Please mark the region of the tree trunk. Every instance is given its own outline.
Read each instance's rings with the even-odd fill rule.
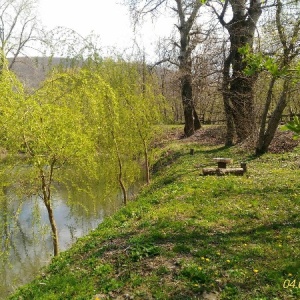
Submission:
[[[122,167],[120,164],[120,170],[118,178],[119,183],[122,191],[123,197],[123,203],[126,207],[127,203],[127,200],[128,198],[126,189],[122,179]]]
[[[265,133],[267,124],[267,120],[268,114],[272,99],[272,95],[274,86],[276,81],[276,77],[274,76],[273,76],[270,82],[266,99],[266,101],[263,112],[261,117],[259,134],[256,146],[256,154],[259,155],[265,152],[266,150],[267,149],[263,150],[264,141],[265,137]]]
[[[196,19],[197,14],[201,6],[202,5],[200,1],[196,2],[189,17],[186,20],[186,13],[183,8],[181,0],[176,0],[177,6],[177,11],[180,23],[177,27],[179,31],[180,35],[180,45],[177,46],[180,48],[179,62],[179,66],[181,86],[181,94],[184,113],[184,133],[186,137],[188,137],[194,134],[195,130],[197,130],[201,127],[199,118],[195,110],[193,95],[192,76],[192,51],[196,45],[192,45],[190,38],[190,32],[194,23]]]
[[[229,103],[224,95],[223,96],[224,106],[225,110],[226,122],[226,134],[225,145],[226,147],[230,147],[233,146],[234,142],[235,130],[233,116],[232,110]]]
[[[127,195],[127,191],[124,184],[123,179],[123,167],[120,154],[119,151],[118,145],[113,133],[112,134],[114,141],[116,153],[118,161],[119,172],[118,177],[118,181],[120,185],[122,191],[123,197],[123,202],[126,207],[127,204],[128,197]]]
[[[249,44],[252,49],[253,38],[254,32],[249,32],[250,38],[246,36],[246,32],[250,30],[246,22],[239,21],[227,27],[230,35],[231,46],[227,64],[227,73],[229,78],[225,79],[227,83],[227,99],[223,101],[229,103],[232,119],[233,119],[238,141],[239,142],[244,140],[253,134],[255,125],[254,104],[254,87],[257,77],[257,75],[248,76],[243,73],[246,66],[243,55],[239,51],[240,48]]]
[[[255,125],[254,104],[254,85],[256,80],[256,76],[252,76],[246,77],[241,71],[239,74],[235,74],[231,84],[230,89],[232,108],[232,114],[236,130],[238,142],[243,141],[254,134]]]
[[[9,230],[9,226],[10,222],[8,216],[9,212],[8,211],[8,202],[7,197],[8,196],[4,195],[3,200],[1,207],[1,219],[2,217],[1,224],[1,231],[0,231],[2,239],[1,250],[2,248],[2,253],[7,254],[8,256],[9,252],[10,236]]]
[[[124,184],[123,179],[123,168],[121,160],[119,153],[117,153],[118,159],[119,170],[118,179],[122,192],[123,196],[123,202],[126,207],[127,204],[128,197],[127,195],[127,191]]]
[[[57,256],[59,253],[59,247],[58,234],[57,227],[54,216],[53,211],[50,200],[48,201],[49,200],[45,201],[44,202],[45,206],[46,206],[50,223],[51,227],[52,234],[53,248],[54,252],[54,256]]]
[[[282,114],[287,105],[289,87],[290,83],[290,79],[289,78],[285,78],[283,85],[283,89],[281,93],[280,98],[277,104],[275,109],[272,114],[268,124],[267,129],[262,132],[260,132],[259,139],[257,143],[256,151],[256,155],[260,155],[266,153],[273,139],[281,119]],[[262,128],[261,126],[261,130],[263,130]],[[264,121],[263,119],[262,122]]]
[[[224,58],[223,76],[222,91],[224,108],[226,120],[226,134],[225,147],[229,147],[233,146],[234,142],[235,130],[233,116],[232,108],[230,102],[230,70],[231,54],[229,54],[229,55],[225,60]]]
[[[243,0],[226,0],[223,9],[222,13],[218,15],[220,22],[228,31],[230,38],[230,47],[229,54],[224,61],[223,78],[223,99],[227,123],[227,133],[226,144],[229,145],[233,144],[234,130],[236,131],[238,141],[243,141],[254,133],[255,124],[254,105],[254,86],[258,75],[248,76],[244,75],[245,64],[243,55],[238,50],[247,45],[252,49],[253,45],[253,40],[257,22],[262,12],[260,0],[249,2],[249,6],[247,9],[247,1]],[[231,4],[233,15],[231,21],[225,22],[224,17],[229,3]]]
[[[199,118],[197,113],[195,109],[195,106],[193,111],[194,123],[194,129],[195,131],[200,129],[201,127],[200,119]]]
[[[42,185],[43,201],[46,207],[51,228],[53,245],[54,256],[57,256],[59,253],[59,244],[57,227],[54,216],[53,211],[51,204],[51,192],[50,187],[52,179],[53,168],[55,161],[51,164],[50,176],[49,177],[49,182],[47,183],[45,175],[43,170],[41,168],[40,172],[41,180]]]
[[[194,112],[195,112],[193,99],[192,92],[192,88],[191,77],[188,73],[187,75],[183,75],[181,79],[181,93],[183,106],[185,123],[184,129],[184,133],[186,137],[188,137],[194,134],[195,130],[194,121]]]
[[[146,182],[149,186],[150,182],[150,167],[149,160],[148,149],[146,143],[146,142],[147,141],[143,140],[144,153],[145,167],[146,178]]]
[[[291,73],[288,71],[291,66],[293,60],[298,57],[299,53],[297,46],[298,37],[300,28],[300,20],[294,23],[292,30],[285,30],[285,24],[286,20],[283,23],[282,18],[286,19],[286,17],[282,12],[283,4],[281,0],[277,0],[276,13],[276,25],[278,34],[282,47],[281,51],[282,51],[279,67],[280,72],[275,72],[270,83],[265,106],[262,117],[260,131],[255,154],[260,155],[267,152],[270,144],[273,139],[281,119],[282,114],[288,103],[288,94],[293,83],[292,77],[290,77]],[[273,90],[276,81],[279,77],[283,78],[283,87],[279,99],[268,123],[267,129],[265,129],[266,125],[266,120],[269,108],[271,103]],[[287,35],[289,31],[290,35]]]

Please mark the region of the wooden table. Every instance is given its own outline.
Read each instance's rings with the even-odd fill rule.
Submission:
[[[234,161],[230,158],[213,158],[213,160],[217,162],[218,166],[218,168],[222,168],[226,169],[228,163],[229,164],[230,164]]]

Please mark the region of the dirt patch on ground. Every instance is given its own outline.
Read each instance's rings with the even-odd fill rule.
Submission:
[[[269,152],[274,153],[281,153],[294,151],[292,150],[299,145],[299,140],[294,140],[293,137],[293,133],[289,131],[277,131],[277,132],[269,148]]]
[[[203,145],[217,145],[224,144],[225,142],[225,138],[226,130],[225,126],[216,126],[212,127],[202,128],[200,130],[196,131],[196,133],[192,136],[188,138],[184,139],[190,142],[198,142],[202,144]],[[183,139],[183,136],[181,135],[180,139]]]
[[[226,130],[226,126],[215,126],[211,127],[202,128],[196,132],[193,136],[186,138],[183,135],[183,130],[177,128],[172,131],[168,133],[167,140],[180,140],[187,143],[195,142],[199,143],[203,145],[221,145],[225,143]],[[289,131],[280,131],[278,130],[269,148],[269,153],[279,153],[290,152],[294,150],[299,144],[300,139],[295,141],[293,138],[293,133]],[[243,148],[255,151],[255,142],[249,140],[239,145]]]

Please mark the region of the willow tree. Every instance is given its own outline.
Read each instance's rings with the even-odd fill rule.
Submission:
[[[44,83],[39,90],[32,94],[25,94],[21,86],[6,69],[0,78],[4,82],[0,89],[1,97],[1,136],[3,140],[3,145],[7,150],[14,181],[22,183],[27,195],[34,194],[38,195],[47,210],[51,229],[53,243],[54,255],[58,254],[59,250],[58,231],[53,212],[53,194],[57,183],[68,184],[75,184],[69,174],[80,173],[82,178],[91,178],[99,180],[99,176],[114,186],[120,185],[123,195],[124,205],[127,201],[127,187],[134,183],[139,172],[141,158],[150,140],[156,113],[156,97],[151,86],[142,85],[139,81],[140,77],[136,67],[126,63],[106,62],[100,66],[88,65],[80,69],[70,69],[66,71],[54,71]],[[76,188],[83,189],[86,182]]]
[[[4,126],[8,108],[12,102],[18,102],[22,100],[23,94],[23,90],[22,86],[13,73],[9,72],[7,62],[4,58],[4,67],[0,75],[0,137],[2,142],[1,145],[1,153],[0,157],[1,161],[1,168],[0,175],[2,187],[0,193],[0,206],[1,210],[0,219],[1,248],[0,257],[0,263],[2,267],[2,262],[7,260],[10,252],[12,231],[12,227],[14,215],[11,211],[11,206],[10,198],[6,196],[10,180],[9,180],[11,169],[7,170],[6,166],[8,165],[6,154],[7,151],[3,146],[7,136],[7,128]],[[10,114],[14,113],[12,109],[9,113]]]
[[[145,181],[150,182],[150,159],[151,155],[150,151],[151,143],[155,135],[154,125],[158,124],[161,119],[162,112],[165,104],[162,95],[158,92],[157,83],[154,76],[151,76],[143,63],[137,62],[127,62],[121,59],[114,61],[109,59],[102,61],[94,61],[94,72],[97,72],[110,86],[115,94],[118,105],[118,123],[117,121],[118,130],[114,132],[116,150],[118,150],[119,155],[117,155],[119,167],[119,173],[118,177],[123,191],[124,200],[127,196],[124,190],[125,185],[129,186],[139,179],[141,166],[141,162],[144,167]],[[120,181],[121,177],[124,180]]]
[[[198,33],[196,24],[200,8],[205,1],[195,0],[125,0],[123,1],[129,5],[130,10],[136,21],[149,14],[155,16],[165,9],[169,9],[170,13],[175,13],[178,24],[175,25],[178,32],[178,38],[172,42],[176,47],[176,51],[178,59],[175,61],[167,57],[163,58],[161,62],[165,62],[168,61],[178,66],[180,80],[181,96],[184,114],[184,133],[186,137],[193,135],[196,130],[200,129],[201,126],[195,107],[193,92],[192,77],[192,55],[193,51],[197,45],[194,38]]]
[[[150,181],[150,145],[154,135],[154,125],[160,121],[160,109],[163,102],[161,95],[157,91],[155,81],[146,71],[141,69],[141,63],[130,63],[120,59],[116,61],[110,59],[102,60],[94,57],[79,71],[56,74],[54,82],[59,95],[63,98],[70,97],[69,104],[81,103],[77,110],[81,112],[88,123],[88,130],[97,148],[99,168],[101,175],[107,184],[106,188],[110,190],[118,185],[122,191],[124,205],[128,199],[128,189],[140,179],[141,165],[145,167],[146,180]]]
[[[54,77],[33,95],[22,95],[20,90],[17,98],[8,100],[2,111],[1,128],[5,146],[11,159],[14,179],[18,178],[24,183],[26,194],[37,194],[47,210],[51,229],[53,243],[54,255],[58,254],[59,250],[58,231],[53,212],[53,193],[57,183],[67,183],[67,170],[75,170],[81,174],[92,177],[96,176],[97,157],[96,144],[93,136],[94,130],[89,124],[83,111],[85,109],[78,94],[74,92],[74,87],[80,90],[85,84],[84,77],[80,81],[74,81],[71,75],[66,81],[66,75]],[[109,87],[103,83],[97,90],[95,97],[109,98],[111,94]],[[64,85],[64,91],[62,90],[60,85]],[[93,97],[90,102],[95,101]],[[68,88],[72,89],[66,92]]]

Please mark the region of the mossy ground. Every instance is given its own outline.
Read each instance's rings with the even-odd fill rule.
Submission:
[[[201,299],[254,299],[258,300],[277,299],[300,299],[300,293],[300,152],[297,148],[292,152],[280,154],[267,154],[260,157],[255,157],[238,147],[225,148],[220,145],[204,146],[197,142],[187,143],[176,139],[169,143],[165,143],[159,159],[154,167],[155,173],[151,185],[144,188],[136,200],[130,203],[113,216],[108,218],[91,234],[78,240],[72,248],[54,259],[35,281],[19,289],[10,299],[16,300],[25,299],[73,299],[170,299],[174,300]],[[231,157],[237,165],[239,161],[247,161],[249,171],[243,176],[202,176],[202,167],[216,165],[211,159],[215,157]],[[190,155],[190,148],[194,149],[194,155]]]

